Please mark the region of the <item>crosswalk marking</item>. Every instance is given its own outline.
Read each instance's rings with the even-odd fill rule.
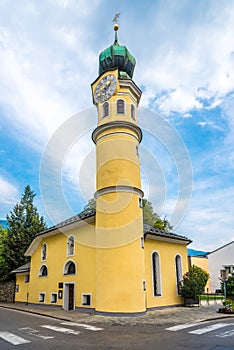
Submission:
[[[66,327],[61,327],[49,325],[41,325],[41,327],[53,330],[54,331],[62,333],[65,333],[77,335],[81,333],[81,332],[73,330],[74,329],[64,328]]]
[[[214,330],[229,326],[229,324],[227,323],[216,323],[218,324],[214,324],[203,328],[201,328],[188,332],[191,334],[196,334],[200,335],[205,333],[210,332]]]
[[[84,324],[71,322],[61,322],[60,324],[69,326],[73,326],[82,327],[88,330],[95,331],[99,331],[103,330],[103,328],[99,328],[95,326],[91,325]]]
[[[234,336],[234,329],[231,330],[227,331],[226,331],[220,334],[216,335],[216,337],[224,338],[232,336]]]
[[[188,328],[193,328],[191,327],[198,326],[204,324],[204,322],[199,322],[201,323],[189,323],[177,325],[167,328],[165,329],[171,331],[176,331]]]
[[[5,331],[0,331],[0,338],[1,338],[6,341],[14,345],[18,345],[23,344],[30,343],[30,341],[20,337],[12,333]]]
[[[39,338],[47,340],[49,339],[53,339],[55,337],[53,336],[48,336],[40,334],[41,333],[37,330],[33,329],[29,327],[23,327],[25,328],[21,328],[18,330],[25,332],[27,334],[38,337]]]

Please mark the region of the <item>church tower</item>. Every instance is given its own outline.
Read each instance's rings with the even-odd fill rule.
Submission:
[[[142,203],[143,193],[141,189],[140,168],[139,147],[142,137],[142,132],[138,125],[138,115],[137,110],[141,95],[141,91],[132,79],[136,62],[134,58],[126,47],[118,44],[118,24],[114,24],[115,36],[114,43],[99,55],[99,75],[92,85],[93,102],[97,109],[98,119],[98,125],[92,134],[92,138],[96,146],[96,191],[95,195],[96,201],[96,310],[100,312],[129,313],[137,313],[146,311],[145,287],[144,241]]]

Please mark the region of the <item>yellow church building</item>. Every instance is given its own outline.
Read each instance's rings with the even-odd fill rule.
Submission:
[[[183,300],[178,291],[178,283],[188,269],[187,246],[191,241],[186,237],[162,230],[143,224],[143,192],[141,188],[139,149],[142,137],[142,132],[138,125],[138,107],[141,96],[141,91],[132,79],[136,61],[127,48],[118,44],[118,25],[114,24],[115,42],[99,55],[99,75],[92,85],[93,102],[97,109],[98,124],[91,137],[96,146],[96,210],[88,209],[38,234],[29,247],[25,255],[31,258],[31,262],[16,270],[16,290],[15,301],[58,306],[66,310],[92,310],[98,313],[139,314],[156,307],[183,304]]]

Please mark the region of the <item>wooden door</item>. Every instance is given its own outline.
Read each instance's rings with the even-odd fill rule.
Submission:
[[[68,287],[68,310],[74,310],[74,284],[69,284]]]

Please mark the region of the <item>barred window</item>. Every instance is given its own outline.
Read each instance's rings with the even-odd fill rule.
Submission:
[[[125,101],[121,99],[120,98],[117,102],[117,114],[125,114]]]
[[[102,114],[103,118],[104,118],[108,116],[109,114],[109,103],[107,102],[106,101],[103,105],[103,116]]]

